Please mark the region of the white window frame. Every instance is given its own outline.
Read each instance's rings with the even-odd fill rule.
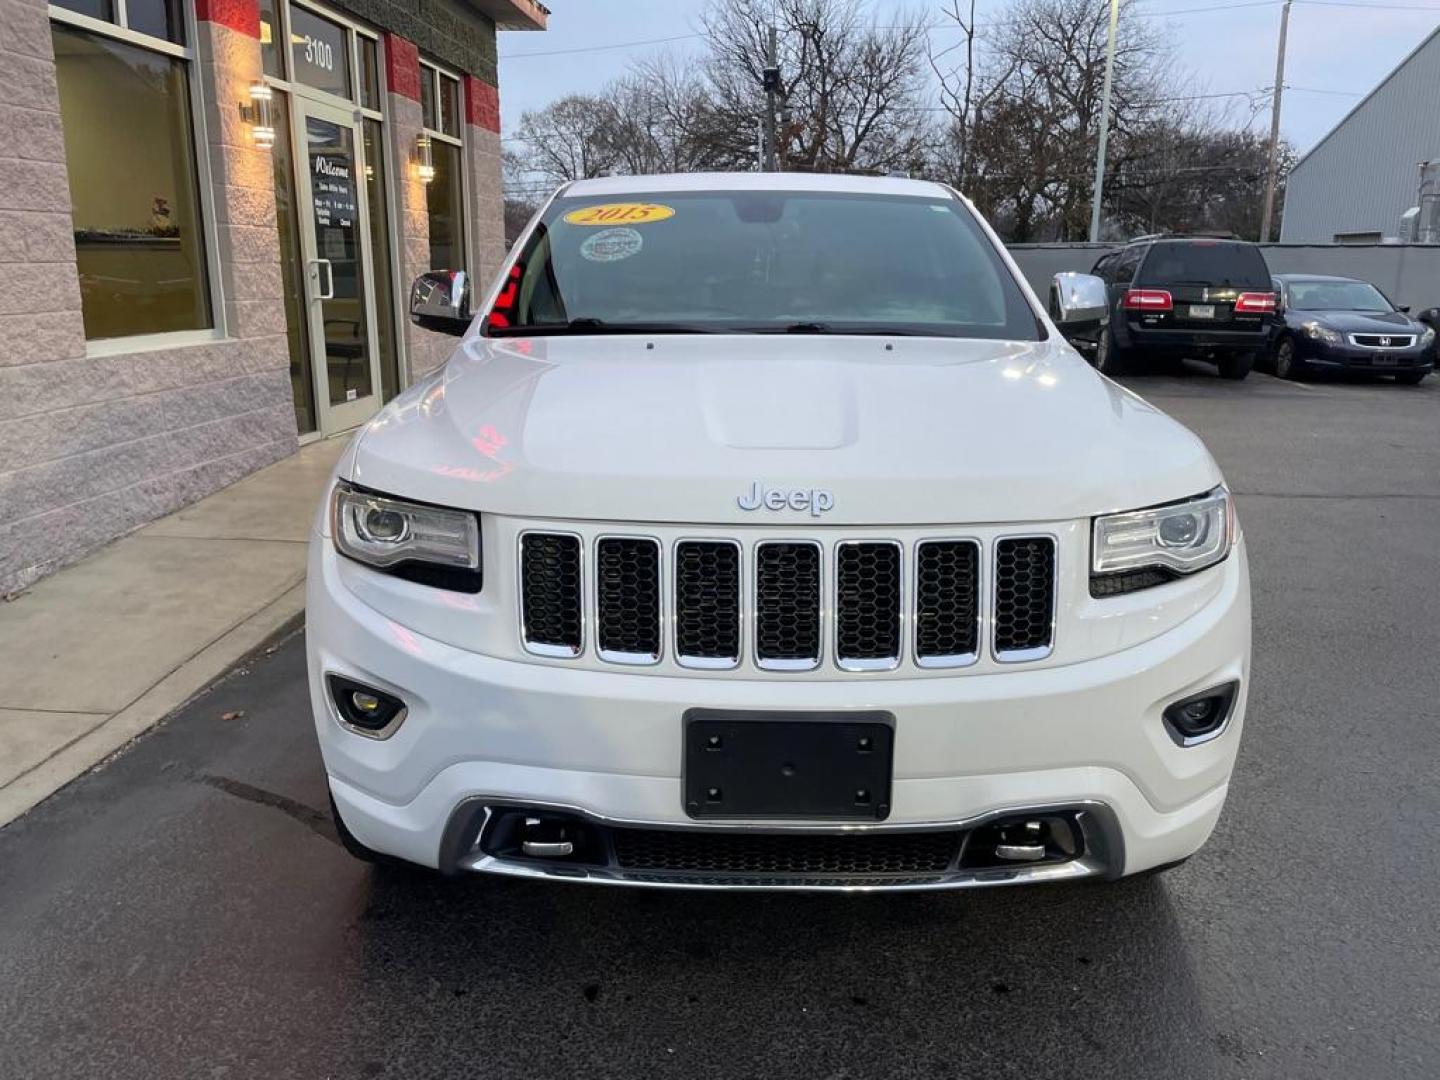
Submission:
[[[422,130],[429,138],[457,147],[460,153],[461,202],[461,242],[466,263],[465,270],[473,275],[472,264],[475,260],[471,242],[470,184],[468,163],[466,159],[467,144],[464,138],[468,121],[466,113],[464,78],[462,74],[435,61],[422,57],[419,62],[422,79],[430,79],[437,123],[440,117],[440,80],[447,77],[456,83],[457,128],[460,136],[449,135],[437,128],[425,126],[422,113]]]
[[[87,358],[214,343],[228,339],[218,248],[218,217],[215,211],[213,177],[208,149],[205,101],[195,61],[194,45],[198,31],[193,4],[181,4],[186,44],[182,45],[128,29],[126,0],[115,0],[116,22],[108,22],[53,5],[47,5],[50,20],[185,61],[191,113],[191,143],[195,161],[199,216],[205,241],[203,245],[207,275],[206,288],[210,299],[212,327],[208,328],[85,340]]]

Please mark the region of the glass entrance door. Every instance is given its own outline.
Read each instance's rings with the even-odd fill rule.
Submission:
[[[380,377],[373,331],[375,324],[368,223],[364,185],[358,182],[362,172],[359,119],[354,109],[318,103],[298,96],[294,97],[297,189],[305,271],[303,275],[319,431],[328,434],[358,425],[377,410],[380,400]]]

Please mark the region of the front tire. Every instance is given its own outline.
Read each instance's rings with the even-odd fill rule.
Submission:
[[[1243,380],[1248,376],[1254,364],[1255,354],[1249,351],[1245,352],[1228,354],[1220,357],[1217,364],[1219,373],[1222,378],[1233,380]]]
[[[1124,374],[1127,365],[1125,352],[1118,346],[1114,344],[1110,328],[1106,326],[1101,331],[1098,338],[1094,362],[1096,369],[1106,376],[1114,379]]]
[[[1303,371],[1303,365],[1297,358],[1294,340],[1288,337],[1282,337],[1276,346],[1274,353],[1274,372],[1277,378],[1288,380],[1299,380]]]
[[[1396,374],[1395,378],[1397,384],[1413,386],[1417,385],[1422,382],[1429,373],[1426,371],[1413,371]]]

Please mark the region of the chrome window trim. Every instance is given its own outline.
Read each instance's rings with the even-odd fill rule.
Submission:
[[[826,600],[826,580],[825,545],[820,541],[805,537],[793,539],[778,537],[755,541],[753,545],[751,588],[752,643],[755,666],[764,671],[793,672],[811,671],[820,667],[826,654],[825,642],[827,621]],[[763,658],[760,654],[758,622],[760,616],[759,587],[760,552],[762,548],[777,545],[806,545],[816,549],[818,561],[817,604],[816,615],[818,626],[816,655],[813,659],[789,658]]]
[[[599,659],[607,663],[628,666],[650,666],[660,663],[663,657],[666,634],[666,608],[664,546],[657,537],[641,534],[603,532],[595,535],[593,546],[593,593],[596,654]],[[656,551],[657,648],[655,653],[632,653],[603,649],[600,642],[601,626],[600,592],[601,580],[600,547],[604,540],[636,540],[650,544]]]
[[[731,670],[737,668],[745,654],[747,605],[745,545],[733,537],[695,536],[682,536],[672,542],[672,569],[670,616],[671,630],[675,637],[673,643],[675,662],[681,667],[697,670]],[[688,543],[708,543],[730,545],[736,550],[737,564],[737,632],[736,653],[733,658],[687,656],[681,653],[678,638],[679,623],[678,602],[679,546]]]
[[[833,660],[838,669],[849,672],[894,671],[901,664],[906,634],[908,597],[905,588],[905,545],[899,540],[881,537],[867,539],[843,539],[834,542],[832,554],[831,596]],[[897,588],[899,595],[898,609],[897,650],[893,657],[870,658],[845,658],[840,655],[840,609],[839,598],[840,580],[839,567],[840,553],[843,548],[863,545],[889,545],[896,549],[899,562],[897,566]]]
[[[1021,531],[997,535],[991,539],[989,563],[991,571],[987,605],[991,624],[989,644],[992,658],[1000,664],[1017,664],[1045,659],[1052,655],[1055,649],[1058,626],[1059,602],[1059,584],[1061,575],[1060,542],[1057,533],[1046,531]],[[999,546],[1004,540],[1049,539],[1052,544],[1053,558],[1051,614],[1049,644],[1043,647],[1015,650],[1001,650],[995,640],[998,623],[995,612]]]
[[[1350,332],[1347,337],[1348,343],[1353,347],[1375,351],[1392,351],[1413,348],[1418,337],[1414,334],[1388,334],[1381,332],[1364,332]],[[1387,337],[1391,339],[1391,345],[1371,344],[1357,340],[1362,337],[1379,338]]]
[[[984,544],[977,536],[936,536],[916,541],[913,561],[913,580],[912,639],[913,663],[921,669],[939,669],[968,667],[978,662],[985,635],[986,613],[985,599],[986,577],[984,573]],[[938,543],[968,543],[974,548],[976,571],[976,587],[974,599],[976,618],[975,650],[966,654],[921,656],[919,649],[919,614],[921,549],[927,545]]]
[[[586,581],[586,544],[583,536],[574,530],[535,528],[524,528],[516,534],[516,605],[520,640],[524,651],[536,656],[553,659],[574,659],[584,655],[587,640]],[[580,637],[577,648],[529,641],[526,629],[524,602],[524,546],[526,537],[531,535],[572,537],[577,543],[579,559]]]

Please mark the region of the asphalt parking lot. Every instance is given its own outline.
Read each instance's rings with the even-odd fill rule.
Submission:
[[[1440,937],[1436,930],[1440,666],[1435,661],[1440,593],[1440,380],[1418,386],[1283,383],[1259,374],[1235,385],[1200,367],[1127,381],[1202,435],[1227,471],[1251,550],[1256,618],[1254,686],[1245,743],[1225,818],[1208,848],[1168,876],[1113,885],[883,897],[663,894],[477,879],[449,882],[408,870],[370,870],[337,847],[304,698],[302,641],[295,634],[224,681],[131,748],[0,832],[0,1076],[7,1077],[589,1077],[1131,1077],[1432,1078],[1440,1074]]]

